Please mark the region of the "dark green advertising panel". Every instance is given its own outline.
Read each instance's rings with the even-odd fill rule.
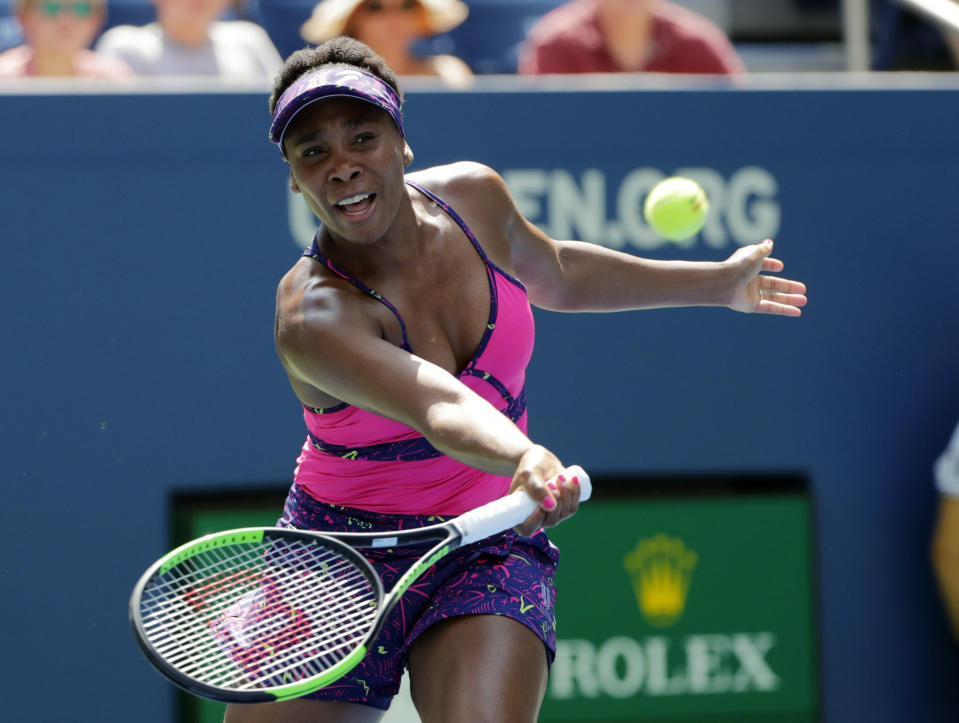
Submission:
[[[220,531],[245,527],[274,525],[281,513],[287,487],[279,484],[276,488],[237,494],[205,493],[177,495],[172,499],[172,519],[171,546],[178,545],[200,536]],[[197,697],[177,689],[175,693],[177,723],[222,723],[225,709],[224,704]]]
[[[558,646],[539,722],[615,722],[803,723],[819,720],[817,624],[815,610],[814,563],[811,551],[812,511],[804,483],[795,478],[697,478],[652,481],[647,478],[595,479],[595,497],[576,516],[549,533],[561,550],[557,612]],[[175,542],[228,528],[274,523],[281,508],[284,488],[259,494],[178,497],[174,501]],[[222,705],[180,694],[179,719],[184,723],[222,721]]]
[[[596,497],[573,519],[550,533],[562,552],[557,610],[558,648],[540,721],[810,721],[818,719],[818,659],[812,559],[810,548],[811,509],[802,484],[752,480],[750,484],[709,484],[677,482],[653,495],[643,483],[611,485],[599,481]]]

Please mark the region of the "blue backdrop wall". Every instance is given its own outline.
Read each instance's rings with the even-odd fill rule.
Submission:
[[[462,93],[410,91],[406,113],[416,167],[468,157],[503,171],[526,214],[547,229],[651,256],[722,259],[738,245],[773,234],[788,276],[807,281],[811,302],[802,320],[753,317],[709,309],[574,316],[537,312],[538,342],[529,387],[532,436],[596,473],[787,471],[808,475],[817,506],[824,719],[831,721],[945,721],[959,718],[959,665],[929,571],[928,544],[935,499],[929,468],[959,418],[956,192],[959,187],[959,95],[954,88],[807,90],[542,90],[494,85]],[[312,220],[287,190],[285,167],[265,139],[268,119],[263,93],[45,95],[14,91],[0,97],[0,186],[2,193],[0,312],[5,342],[1,357],[0,471],[4,541],[2,605],[8,720],[171,720],[169,689],[140,657],[127,627],[125,602],[138,573],[167,545],[167,501],[172,491],[247,488],[289,479],[303,433],[299,411],[273,353],[271,333],[275,283],[296,257]],[[690,244],[666,247],[655,240],[638,215],[643,193],[656,179],[678,171],[700,177],[714,201],[710,225]]]

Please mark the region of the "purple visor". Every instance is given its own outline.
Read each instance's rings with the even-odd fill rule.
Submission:
[[[283,140],[287,129],[294,118],[303,108],[316,101],[332,97],[350,97],[365,101],[386,111],[393,119],[401,135],[405,137],[399,96],[389,85],[374,75],[353,66],[339,65],[329,65],[304,75],[289,86],[276,103],[269,139],[276,144],[284,158]]]

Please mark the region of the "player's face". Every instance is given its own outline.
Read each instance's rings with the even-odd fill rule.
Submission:
[[[356,243],[373,243],[387,235],[403,200],[408,199],[404,181],[404,169],[411,159],[409,150],[389,115],[384,111],[366,102],[350,98],[332,98],[309,105],[298,114],[287,130],[284,145],[290,167],[292,189],[302,194],[308,206],[323,222],[327,230],[336,237]]]

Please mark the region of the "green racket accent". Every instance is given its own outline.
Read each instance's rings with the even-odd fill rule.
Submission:
[[[447,555],[451,549],[450,545],[445,545],[427,559],[415,563],[397,582],[391,594],[397,598],[403,595],[410,585],[426,572],[433,564]]]
[[[298,683],[271,689],[270,693],[276,696],[277,701],[288,700],[302,696],[320,689],[337,680],[357,665],[367,653],[367,647],[361,645],[323,674],[304,683]]]
[[[247,530],[241,530],[211,535],[192,542],[178,548],[170,553],[160,566],[159,573],[164,574],[172,568],[186,560],[204,552],[220,547],[228,545],[248,543],[258,543],[262,541],[265,531],[261,528],[251,528]]]
[[[382,533],[325,534],[309,531],[250,527],[211,534],[183,545],[158,560],[140,578],[130,599],[129,612],[137,641],[151,663],[171,681],[193,694],[225,702],[253,703],[296,699],[328,685],[348,674],[367,656],[389,613],[408,589],[451,551],[507,529],[526,519],[538,504],[523,491],[517,491],[450,520],[423,528]],[[413,563],[385,596],[382,581],[360,550],[427,543],[433,545],[422,560]],[[588,475],[575,465],[565,471],[580,478],[580,502],[589,498],[591,489]]]

